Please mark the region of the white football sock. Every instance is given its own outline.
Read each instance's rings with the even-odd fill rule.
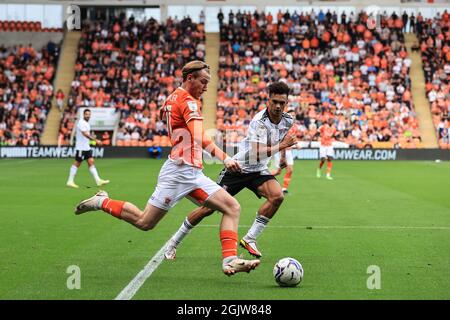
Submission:
[[[74,165],[72,165],[70,169],[70,173],[69,177],[68,182],[74,182],[74,179],[77,172],[78,167],[77,167]]]
[[[175,247],[179,245],[186,235],[189,234],[194,226],[192,226],[189,222],[187,218],[185,218],[185,219],[180,227],[177,231],[172,237],[171,240],[172,240]]]
[[[97,183],[100,179],[100,178],[98,174],[97,170],[93,164],[90,168],[89,166],[89,170],[92,175],[94,178]]]
[[[253,224],[249,230],[244,238],[244,240],[256,240],[256,239],[263,231],[266,226],[270,220],[270,219],[257,213],[256,217]]]

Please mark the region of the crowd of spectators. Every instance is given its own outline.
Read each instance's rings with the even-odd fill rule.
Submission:
[[[449,125],[450,117],[450,24],[449,13],[446,11],[442,14],[438,14],[432,19],[421,19],[417,21],[416,33],[420,43],[420,49],[423,64],[425,80],[425,89],[430,104],[433,121],[435,126],[440,148],[450,148],[450,127]]]
[[[406,50],[403,31],[416,31],[422,56],[427,93],[441,148],[449,148],[450,90],[450,20],[447,11],[432,19],[403,15],[382,15],[379,21],[373,19],[364,12],[338,15],[334,12],[278,12],[277,17],[260,12],[230,12],[227,18],[219,12],[220,33],[219,84],[217,99],[217,125],[225,144],[235,145],[243,139],[250,121],[257,112],[265,107],[268,98],[265,89],[273,81],[286,81],[291,88],[289,108],[296,111],[296,123],[299,141],[319,141],[318,127],[330,118],[334,120],[337,130],[335,140],[355,148],[386,147],[412,148],[421,147],[421,139],[411,95],[410,59]],[[115,142],[120,146],[169,146],[166,124],[157,114],[168,94],[175,89],[181,76],[181,66],[192,59],[204,60],[205,52],[204,21],[196,25],[188,16],[181,20],[169,18],[163,25],[152,18],[141,23],[122,15],[115,19],[84,24],[75,67],[75,75],[68,98],[67,106],[63,106],[64,94],[60,90],[55,95],[58,107],[63,111],[58,144],[69,145],[79,107],[112,107],[121,115]],[[38,145],[54,93],[52,84],[59,52],[58,45],[50,44],[38,52],[31,46],[0,47],[0,145]],[[105,145],[113,144],[111,133],[106,131],[99,134]]]
[[[0,145],[13,146],[35,146],[40,144],[40,139],[48,112],[50,109],[54,92],[52,85],[59,54],[59,47],[51,42],[39,51],[31,45],[25,46],[0,47]]]
[[[421,146],[421,139],[411,97],[411,83],[409,71],[411,60],[408,56],[404,42],[405,16],[383,15],[378,23],[365,13],[338,16],[330,12],[288,13],[278,12],[276,22],[271,14],[243,12],[230,13],[227,20],[219,13],[221,43],[219,66],[219,84],[217,110],[217,126],[222,132],[226,144],[237,144],[245,135],[247,126],[253,116],[264,107],[267,100],[265,89],[270,82],[281,80],[287,82],[292,90],[289,107],[296,110],[299,139],[305,141],[315,141],[319,139],[318,127],[329,118],[334,119],[337,130],[335,139],[351,147],[391,147],[412,148]]]
[[[76,113],[79,107],[106,107],[115,108],[121,115],[116,141],[117,146],[167,146],[171,143],[168,138],[166,124],[158,118],[158,111],[166,98],[180,83],[182,65],[193,59],[205,60],[205,38],[204,25],[194,23],[187,17],[180,20],[170,18],[162,25],[152,18],[144,22],[136,22],[133,17],[126,19],[124,15],[110,21],[94,22],[84,27],[78,50],[78,56],[75,68],[75,75],[62,120],[59,139],[61,144],[69,144],[71,135],[76,119]],[[109,136],[105,141],[113,141]]]

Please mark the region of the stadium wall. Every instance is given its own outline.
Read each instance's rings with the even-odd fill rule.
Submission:
[[[405,160],[431,160],[450,161],[450,150],[438,149],[353,149],[335,148],[335,160],[365,160],[382,161]],[[0,159],[13,158],[75,158],[75,147],[43,146],[36,146],[34,147],[0,147]],[[160,148],[160,153],[151,155],[148,147],[93,147],[93,158],[167,158],[171,148],[166,147]],[[293,150],[295,160],[319,160],[319,149],[315,148],[304,148],[306,149]],[[207,163],[213,161],[206,155],[205,160]]]

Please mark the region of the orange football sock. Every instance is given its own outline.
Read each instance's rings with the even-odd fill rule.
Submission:
[[[283,186],[284,189],[285,187],[287,190],[290,183],[291,180],[292,172],[287,172],[284,177]]]
[[[332,167],[333,165],[331,161],[328,161],[327,164],[327,173],[330,174],[331,172]]]
[[[220,237],[222,249],[222,256],[224,259],[228,257],[235,256],[237,256],[237,246],[238,236],[237,232],[236,232],[229,230],[225,230],[220,232]]]
[[[108,213],[117,218],[121,219],[122,210],[125,203],[125,201],[114,200],[107,198],[102,202],[102,205],[101,207],[104,212]]]

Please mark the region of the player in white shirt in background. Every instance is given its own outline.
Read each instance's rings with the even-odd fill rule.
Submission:
[[[78,169],[83,161],[83,160],[87,160],[89,170],[96,182],[97,186],[105,185],[105,184],[109,183],[109,180],[104,180],[99,177],[97,170],[94,164],[94,159],[92,156],[92,151],[90,145],[90,140],[95,141],[97,145],[101,145],[101,141],[97,139],[94,135],[91,135],[91,129],[89,124],[89,120],[91,116],[91,112],[89,109],[85,109],[83,113],[83,118],[78,121],[76,128],[75,162],[73,164],[70,169],[70,173],[66,186],[74,188],[79,188],[79,186],[75,184],[74,180]]]

